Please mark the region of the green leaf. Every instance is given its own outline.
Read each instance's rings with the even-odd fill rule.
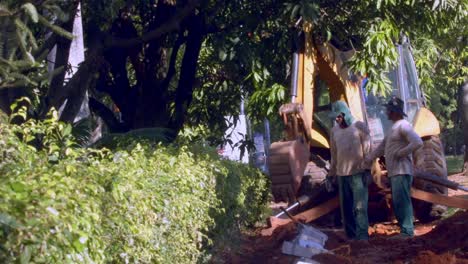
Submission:
[[[258,72],[253,72],[253,76],[255,81],[258,82],[260,82],[262,79],[260,75],[261,74],[256,73]]]
[[[37,23],[39,20],[38,13],[36,8],[33,4],[29,3],[23,4],[21,8],[25,10],[29,15],[34,23]]]
[[[0,5],[0,17],[5,16],[11,16],[12,14],[8,8],[2,5]]]
[[[300,5],[298,4],[293,7],[295,8],[293,8],[290,16],[291,20],[297,19],[300,9]]]
[[[330,30],[326,30],[326,40],[329,41],[331,40],[332,36],[332,34]]]
[[[234,44],[235,44],[239,43],[240,39],[239,37],[235,37],[237,38],[234,38],[230,41]]]
[[[55,154],[48,156],[48,161],[54,162],[58,161],[58,156]]]
[[[377,0],[376,5],[377,9],[380,9],[381,8],[382,0]]]
[[[220,49],[218,53],[218,55],[221,61],[225,61],[227,57],[227,54],[225,50],[221,49]]]
[[[22,264],[26,264],[30,263],[31,257],[31,246],[27,245],[27,247],[26,245],[21,253],[20,260],[20,262]]]
[[[87,238],[83,239],[83,237],[78,238],[80,239],[75,239],[72,244],[73,244],[73,246],[77,252],[81,253],[85,249],[86,245]]]
[[[234,59],[236,55],[236,51],[234,50],[232,50],[229,55],[229,60],[233,60]]]
[[[0,226],[14,228],[18,227],[18,225],[15,218],[9,215],[4,213],[0,213]]]
[[[55,33],[71,40],[73,39],[73,34],[67,31],[62,28],[52,24],[44,17],[40,15],[39,16],[39,22],[49,28]]]
[[[63,127],[62,135],[65,136],[71,135],[72,129],[72,128],[71,124],[66,124],[64,128]]]
[[[11,183],[10,185],[13,191],[14,190],[16,192],[22,192],[24,191],[26,187],[27,186],[20,182],[13,182],[15,183]]]

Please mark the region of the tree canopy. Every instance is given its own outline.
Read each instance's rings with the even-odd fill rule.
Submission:
[[[0,10],[1,28],[2,40],[1,75],[2,109],[8,112],[8,105],[15,96],[13,90],[34,91],[37,98],[42,98],[42,107],[46,109],[52,107],[59,108],[67,100],[66,107],[79,104],[77,94],[89,93],[91,111],[104,119],[110,130],[115,132],[147,127],[166,127],[178,132],[185,124],[210,126],[210,133],[219,135],[226,127],[224,116],[239,113],[239,103],[244,97],[250,115],[258,120],[275,114],[278,107],[286,98],[289,81],[292,34],[297,20],[301,17],[312,24],[315,38],[321,41],[329,41],[341,50],[355,49],[357,54],[350,63],[352,70],[368,75],[370,80],[369,90],[383,91],[389,86],[385,72],[396,64],[395,44],[405,35],[409,38],[414,49],[421,84],[432,105],[448,120],[444,125],[450,126],[450,117],[455,110],[456,100],[454,96],[466,76],[466,32],[468,1],[438,0],[416,1],[409,0],[315,1],[261,1],[159,0],[122,1],[96,0],[82,3],[86,52],[86,58],[72,79],[64,81],[63,70],[67,68],[67,53],[72,20],[76,13],[78,1],[3,1]],[[49,78],[45,78],[46,61],[44,55],[54,44],[58,45],[55,73]],[[69,111],[61,119],[71,122],[78,111]],[[121,121],[117,117],[115,111],[121,112]],[[450,108],[437,108],[448,103]]]

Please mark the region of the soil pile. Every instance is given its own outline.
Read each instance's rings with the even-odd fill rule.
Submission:
[[[438,253],[454,249],[458,249],[464,252],[468,252],[468,212],[458,212],[458,213],[437,225],[435,229],[427,234],[423,236],[417,238],[418,242],[424,246]]]
[[[413,263],[416,264],[424,264],[428,263],[437,264],[453,264],[457,263],[457,259],[453,254],[447,253],[440,255],[438,255],[431,251],[422,251],[414,258]]]

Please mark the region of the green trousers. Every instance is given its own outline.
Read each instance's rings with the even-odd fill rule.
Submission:
[[[368,187],[364,178],[365,177],[364,173],[347,176],[338,176],[338,181],[340,201],[340,205],[344,228],[347,236],[351,239],[364,240],[368,240]]]
[[[393,210],[401,230],[401,234],[412,236],[414,235],[413,214],[413,209],[411,199],[410,190],[412,183],[412,175],[405,174],[403,175],[397,175],[389,177],[391,186],[392,196],[392,202]]]

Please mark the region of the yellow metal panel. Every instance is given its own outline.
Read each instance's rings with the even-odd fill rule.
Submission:
[[[349,77],[349,71],[344,63],[354,55],[354,51],[342,52],[335,48],[329,44],[325,44],[320,47],[319,51],[323,59],[320,69],[320,74],[324,74],[324,79],[327,83],[330,89],[330,98],[332,102],[339,100],[343,100],[347,102],[354,117],[358,120],[362,121],[364,120],[364,116],[359,82],[352,82]]]
[[[330,98],[331,102],[342,100],[346,101],[349,105],[351,111],[355,118],[362,121],[364,115],[362,111],[362,102],[359,83],[354,83],[349,80],[348,68],[345,66],[345,62],[354,55],[354,51],[342,52],[338,50],[331,45],[326,43],[318,47],[314,45],[311,34],[311,25],[305,26],[305,52],[299,55],[299,66],[297,98],[297,102],[303,104],[306,124],[307,127],[312,127],[311,135],[313,140],[310,145],[315,146],[329,148],[329,142],[325,132],[313,123],[314,102],[314,91],[315,79],[317,75],[325,82],[329,88]]]
[[[423,108],[419,109],[419,110],[414,120],[414,124],[413,124],[415,132],[421,137],[429,136],[434,135],[439,135],[440,133],[440,125],[437,119],[433,113],[429,110],[428,109],[423,107]]]
[[[362,102],[360,88],[358,83],[354,83],[350,81],[346,81],[346,96],[348,100],[348,103],[351,113],[354,117],[356,119],[360,121],[364,121],[364,115],[362,109]]]
[[[320,128],[315,125],[313,125],[311,133],[312,135],[312,140],[311,145],[315,147],[328,148],[330,148],[329,142],[329,138],[326,135]]]
[[[304,67],[304,55],[305,54],[301,53],[299,55],[298,61],[299,60],[298,64],[298,68],[297,89],[297,95],[296,102],[299,103],[303,104],[304,98],[304,87],[303,83]]]
[[[338,100],[345,100],[345,88],[343,83],[332,67],[329,63],[324,57],[323,53],[317,53],[317,65],[319,72],[320,79],[324,81],[327,85],[329,89],[331,103]]]
[[[303,64],[302,68],[303,72],[302,84],[303,100],[304,110],[307,122],[307,127],[310,128],[312,127],[313,119],[314,103],[314,91],[315,77],[317,74],[317,68],[315,65],[316,50],[313,43],[311,34],[306,33],[305,38],[305,52],[303,58]]]
[[[318,48],[317,64],[319,69],[320,78],[328,84],[330,95],[330,99],[333,103],[338,100],[346,100],[346,92],[345,92],[347,76],[347,71],[345,66],[344,68],[343,62],[341,58],[343,53],[334,48],[332,45],[325,43]]]

